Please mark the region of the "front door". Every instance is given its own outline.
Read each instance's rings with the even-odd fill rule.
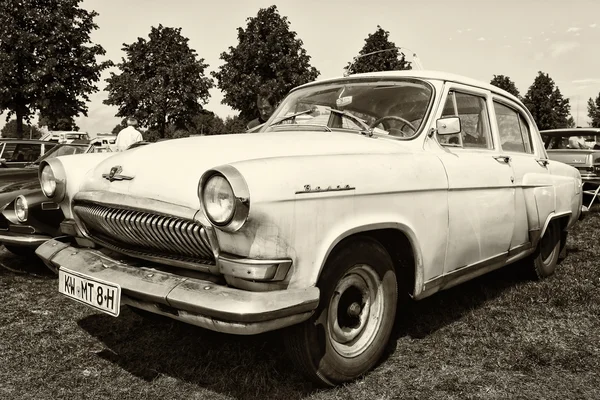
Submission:
[[[515,191],[513,170],[507,157],[500,152],[492,137],[489,108],[491,100],[489,92],[453,84],[448,90],[444,108],[437,117],[459,116],[461,123],[461,133],[450,136],[438,136],[438,140],[445,150],[440,156],[447,173],[449,189],[448,199],[449,217],[449,233],[444,270],[446,274],[451,273],[463,268],[499,264],[506,261],[515,225]]]

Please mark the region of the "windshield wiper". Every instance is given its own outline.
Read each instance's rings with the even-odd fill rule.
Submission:
[[[285,116],[277,120],[270,124],[269,123],[269,127],[273,125],[277,124],[289,119],[292,119],[298,116],[306,114],[311,113],[315,110],[311,109],[308,109],[308,110],[301,111],[296,113]]]
[[[345,117],[354,122],[361,127],[360,133],[367,135],[371,138],[373,135],[373,130],[366,122],[352,114],[346,111],[339,110],[331,108],[326,109],[331,112]]]

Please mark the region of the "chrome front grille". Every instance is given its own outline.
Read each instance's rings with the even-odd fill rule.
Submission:
[[[214,264],[214,256],[209,244],[207,235],[203,227],[192,220],[142,211],[113,207],[92,203],[83,202],[75,204],[74,211],[83,223],[90,236],[102,244],[106,244],[115,249],[125,252],[129,251],[133,255],[145,255],[168,259],[176,258],[192,262],[207,264]]]

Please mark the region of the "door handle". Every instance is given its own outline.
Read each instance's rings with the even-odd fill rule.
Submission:
[[[543,167],[545,167],[549,164],[549,160],[547,159],[536,159],[536,162]]]
[[[494,159],[500,162],[506,163],[507,164],[511,161],[511,157],[506,155],[499,155],[497,156],[493,156]]]

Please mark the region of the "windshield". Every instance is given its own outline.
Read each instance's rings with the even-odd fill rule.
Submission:
[[[552,150],[553,149],[600,149],[600,135],[576,135],[554,136],[546,135],[542,134],[546,149]]]
[[[411,138],[419,132],[431,101],[433,90],[431,86],[422,81],[411,79],[395,80],[391,81],[350,79],[345,81],[331,82],[311,86],[294,91],[287,96],[261,130],[266,131],[296,130],[300,129],[345,130],[403,138]]]
[[[39,158],[33,164],[39,164],[43,160],[67,155],[82,154],[86,152],[90,146],[88,145],[65,144],[63,145],[58,145],[54,147]]]

